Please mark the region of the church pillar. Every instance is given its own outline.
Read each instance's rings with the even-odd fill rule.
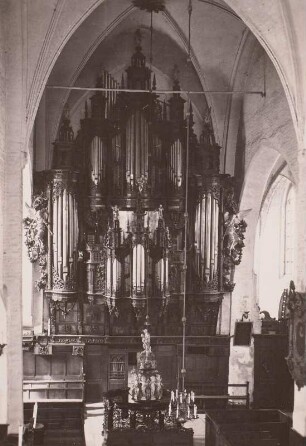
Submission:
[[[5,69],[3,19],[3,3],[0,3],[0,344],[6,343],[6,295],[3,280],[3,253],[4,249],[3,242],[3,224],[5,212],[4,211],[4,195],[5,149],[5,110],[4,106],[1,106],[5,101]],[[1,431],[1,426],[7,424],[7,348],[4,346],[0,360],[0,374],[1,378],[0,383],[0,433]]]
[[[25,131],[26,115],[25,111],[26,69],[23,63],[25,50],[24,34],[23,3],[14,1],[3,1],[2,6],[5,10],[5,73],[5,136],[4,159],[0,158],[4,168],[4,180],[3,215],[2,221],[3,225],[3,262],[2,275],[3,285],[2,296],[6,310],[6,324],[7,328],[6,339],[7,344],[5,354],[7,359],[5,366],[7,375],[6,386],[6,397],[1,404],[1,411],[6,414],[6,421],[9,425],[9,433],[17,433],[19,425],[23,423],[22,380],[23,371],[22,362],[22,229],[22,169],[24,161],[25,147]]]
[[[306,291],[306,278],[305,274],[306,262],[306,150],[300,150],[298,157],[299,175],[296,190],[296,240],[295,240],[297,249],[296,250],[297,255],[296,260],[296,277],[294,277],[297,291],[305,293]],[[292,428],[298,437],[301,436],[305,443],[306,435],[306,415],[305,411],[306,391],[306,385],[299,390],[295,383],[294,396],[293,427]],[[295,445],[300,443],[291,443]],[[306,147],[306,141],[304,145]]]

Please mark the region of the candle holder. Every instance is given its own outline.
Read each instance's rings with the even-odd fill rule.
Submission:
[[[4,344],[0,344],[0,357],[2,355],[4,347],[8,344],[2,343]]]
[[[189,420],[193,420],[198,418],[197,411],[197,407],[195,403],[195,395],[193,391],[187,393],[186,388],[183,392],[179,392],[177,388],[176,391],[171,391],[171,397],[169,405],[168,413],[171,418],[175,419],[181,423],[184,423]]]

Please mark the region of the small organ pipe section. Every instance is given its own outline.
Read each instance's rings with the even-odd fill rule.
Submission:
[[[156,264],[155,271],[157,286],[157,290],[163,298],[164,297],[168,297],[169,295],[169,262],[168,255],[166,255],[166,256],[160,259]]]
[[[145,271],[146,273],[145,251],[144,247],[139,243],[133,247],[132,258],[132,296],[137,298],[137,295],[141,295],[143,297],[145,285]]]
[[[99,79],[98,80],[99,87],[108,89],[108,88],[113,90],[121,88],[120,87],[120,83],[115,80],[107,71],[103,70]],[[114,107],[115,104],[117,100],[117,94],[119,94],[115,91],[107,91],[102,93],[105,98],[105,119],[110,118],[112,114]]]
[[[195,258],[196,271],[198,275],[202,280],[204,284],[208,284],[218,279],[219,264],[218,266],[219,239],[219,195],[215,193],[211,190],[207,189],[201,195],[196,208],[195,215],[195,238],[196,260]]]
[[[105,179],[106,155],[106,146],[102,138],[96,136],[92,140],[90,148],[90,162],[91,178],[94,184],[97,186],[102,183]]]
[[[51,288],[62,291],[74,291],[76,284],[77,253],[79,232],[78,217],[78,209],[76,197],[77,173],[65,170],[51,171],[52,177],[50,189],[51,194],[52,218],[52,246],[51,251],[53,252],[52,267],[52,279]]]
[[[137,109],[128,119],[126,126],[126,179],[128,186],[132,189],[143,179],[148,180],[148,168],[149,146],[149,137],[148,124],[143,113]]]
[[[171,145],[170,150],[170,157],[168,169],[168,178],[170,182],[174,189],[178,189],[181,188],[183,180],[183,150],[181,141],[178,139]]]

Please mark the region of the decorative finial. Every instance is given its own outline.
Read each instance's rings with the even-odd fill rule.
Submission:
[[[163,213],[164,209],[162,205],[161,203],[158,209],[159,219],[163,219]]]
[[[135,33],[135,37],[134,35],[136,49],[139,48],[141,49],[142,35],[141,30],[138,28]]]
[[[119,208],[116,204],[115,206],[112,206],[113,216],[113,221],[118,220],[119,218]]]
[[[172,72],[173,88],[175,90],[180,90],[179,77],[180,72],[178,67],[176,63],[173,67]]]
[[[156,77],[154,73],[153,80],[153,84],[152,89],[155,90],[156,90]]]
[[[74,138],[74,134],[72,128],[70,124],[70,113],[68,104],[66,103],[63,109],[61,125],[60,126],[58,139],[61,141],[71,142]]]
[[[208,107],[204,117],[204,124],[209,125],[207,124],[211,125],[211,107]]]
[[[63,113],[62,117],[63,121],[66,120],[66,121],[70,121],[70,111],[68,103],[66,103],[63,109]]]

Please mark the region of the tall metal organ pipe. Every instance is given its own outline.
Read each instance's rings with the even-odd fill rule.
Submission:
[[[194,228],[195,232],[196,270],[198,275],[207,282],[212,281],[216,276],[218,269],[218,247],[219,241],[218,237],[219,215],[219,204],[217,199],[213,196],[211,192],[207,191],[202,196],[196,207]]]
[[[56,170],[54,176],[50,190],[52,206],[52,240],[53,248],[52,273],[64,282],[63,288],[65,291],[65,285],[69,279],[73,279],[76,272],[76,258],[78,239],[78,219],[76,197],[74,191],[76,183],[76,173],[72,172]]]

